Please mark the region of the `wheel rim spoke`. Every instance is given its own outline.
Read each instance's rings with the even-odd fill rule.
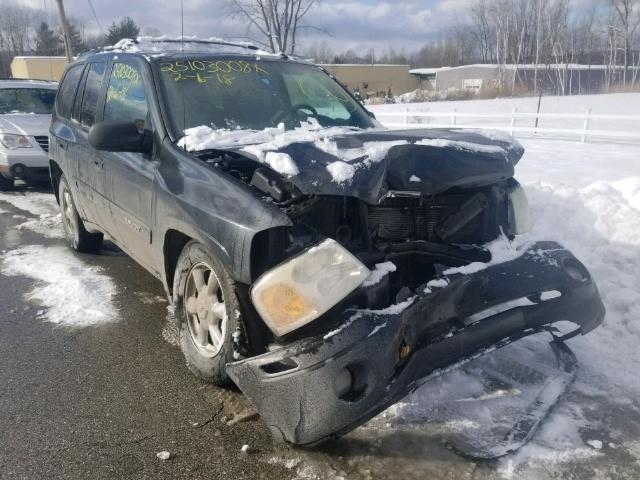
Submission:
[[[192,273],[192,277],[195,283],[196,288],[198,293],[199,294],[203,293],[204,287],[205,289],[204,271],[199,268],[195,268]]]
[[[206,287],[206,291],[207,295],[214,296],[215,296],[217,292],[219,287],[219,283],[216,277],[213,273],[211,273]],[[217,297],[216,300],[217,302]]]
[[[187,299],[186,304],[186,308],[188,313],[192,315],[194,315],[198,313],[198,308],[197,301],[196,297],[192,296]]]

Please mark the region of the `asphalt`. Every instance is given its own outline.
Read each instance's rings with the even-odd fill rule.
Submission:
[[[25,299],[25,293],[37,286],[33,280],[24,277],[0,275],[0,479],[359,479],[484,479],[505,478],[495,463],[477,461],[459,455],[447,448],[435,431],[418,427],[392,430],[361,427],[347,437],[313,450],[298,450],[274,443],[262,422],[239,392],[204,384],[189,373],[174,338],[174,327],[160,283],[109,243],[103,251],[95,255],[78,255],[85,263],[98,266],[117,283],[117,320],[103,325],[73,329],[50,324],[42,318],[42,306]],[[640,415],[608,399],[604,393],[581,399],[571,398],[584,404],[594,424],[605,426],[605,431],[583,433],[605,439],[604,454],[591,459],[571,461],[561,467],[543,463],[512,478],[542,479],[565,478],[640,479]],[[62,239],[48,239],[31,231],[15,229],[24,219],[14,218],[12,214],[32,216],[2,201],[0,207],[8,213],[0,214],[0,253],[25,245],[63,245]],[[159,460],[155,454],[166,450],[171,454],[169,460]],[[607,446],[622,440],[631,446],[624,449]],[[249,445],[249,452],[241,452],[242,445]]]
[[[256,420],[234,423],[235,419],[250,415],[251,409],[237,392],[203,384],[187,371],[180,351],[164,338],[172,334],[167,319],[167,305],[160,282],[110,245],[99,255],[79,255],[88,263],[102,267],[105,273],[118,281],[118,319],[111,324],[78,329],[57,326],[38,318],[42,307],[24,300],[23,295],[34,287],[33,281],[26,278],[0,276],[0,478],[14,479],[185,478],[288,478],[293,475],[289,469],[260,460],[275,449],[266,428]],[[33,233],[15,230],[15,225],[25,220],[0,215],[0,252],[21,245],[50,245],[63,243]],[[169,460],[161,461],[155,455],[163,450],[171,453]],[[3,209],[16,214],[27,214],[3,203]],[[250,447],[247,453],[240,452],[244,444]]]

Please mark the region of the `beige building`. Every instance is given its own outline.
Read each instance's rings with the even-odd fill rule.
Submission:
[[[385,96],[389,90],[394,95],[398,95],[412,91],[417,89],[419,84],[419,78],[414,75],[410,75],[408,65],[364,64],[323,64],[321,66],[334,76],[352,92],[359,91],[363,97],[378,96]]]
[[[15,56],[11,63],[11,70],[13,78],[32,79],[48,80],[59,81],[68,63],[67,58],[63,57],[35,56]]]

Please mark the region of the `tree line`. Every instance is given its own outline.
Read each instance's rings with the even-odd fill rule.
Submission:
[[[34,55],[51,56],[64,56],[64,44],[60,26],[58,20],[51,20],[52,15],[42,9],[21,5],[14,1],[5,1],[1,3],[0,24],[0,78],[6,78],[10,76],[10,64],[14,56]],[[125,17],[118,22],[113,22],[105,33],[92,33],[88,31],[82,21],[72,17],[68,19],[71,41],[71,47],[74,55],[93,49],[114,44],[122,38],[136,38],[140,32],[140,28],[131,17]]]
[[[389,47],[383,51],[368,50],[363,52],[351,50],[335,52],[324,41],[307,47],[305,55],[324,63],[399,63],[419,67],[455,66],[476,63],[501,65],[499,83],[515,88],[520,74],[518,67],[525,64],[568,66],[575,63],[604,66],[605,84],[608,88],[619,86],[634,88],[640,87],[640,0],[602,0],[589,6],[584,3],[567,0],[473,0],[459,22],[443,30],[438,37],[413,52],[398,51]],[[556,68],[555,75],[568,75],[568,69]],[[558,78],[559,83],[567,79]]]

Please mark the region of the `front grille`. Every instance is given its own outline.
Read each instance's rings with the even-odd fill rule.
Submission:
[[[505,224],[506,207],[501,206],[505,203],[492,194],[490,189],[460,191],[420,198],[387,198],[383,203],[373,206],[369,205],[367,214],[368,228],[373,240],[385,242],[400,242],[408,240],[424,240],[434,242],[469,244],[482,243],[496,238],[500,232],[501,225]],[[444,238],[439,237],[437,227],[450,216],[461,212],[461,206],[479,192],[483,193],[489,202],[486,208]]]
[[[49,151],[49,141],[48,136],[34,136],[35,140],[44,151],[47,152]]]
[[[368,223],[370,232],[376,237],[383,240],[400,241],[410,239],[428,240],[432,241],[436,240],[434,230],[439,223],[457,210],[467,197],[463,195],[450,195],[445,197],[425,199],[388,198],[383,204],[375,206],[369,206],[368,213]]]

